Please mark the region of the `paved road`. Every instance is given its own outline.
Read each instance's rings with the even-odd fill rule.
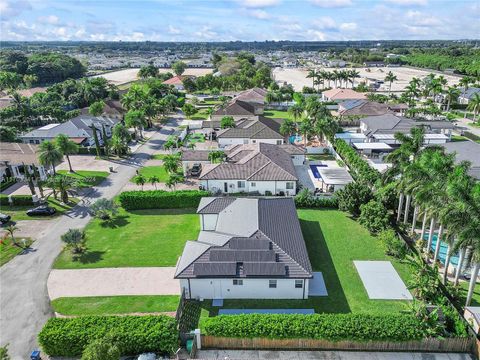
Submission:
[[[465,131],[468,131],[478,136],[480,136],[480,129],[479,127],[475,127],[470,124],[472,124],[472,120],[464,118],[458,118],[460,119],[456,119],[457,125],[456,123],[457,126]]]
[[[156,133],[127,160],[120,161],[115,173],[111,174],[104,182],[90,191],[79,204],[66,214],[59,221],[52,225],[48,232],[34,243],[32,251],[26,255],[18,256],[0,268],[0,346],[9,343],[9,348],[12,359],[27,359],[31,350],[37,346],[36,337],[43,325],[53,313],[51,309],[47,292],[47,279],[53,263],[62,248],[60,236],[71,228],[82,228],[89,222],[88,205],[101,197],[112,198],[118,193],[135,173],[136,169],[140,166],[149,158],[151,154],[160,150],[164,141],[177,125],[177,120],[171,120],[171,122]]]

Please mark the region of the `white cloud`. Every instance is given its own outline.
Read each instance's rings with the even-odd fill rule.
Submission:
[[[267,12],[263,10],[259,9],[253,9],[255,10],[248,11],[248,14],[253,17],[259,19],[263,20],[270,19],[271,17],[271,15]]]
[[[54,15],[51,15],[47,16],[40,16],[38,19],[39,22],[42,23],[54,25],[54,24],[58,24],[59,20],[60,19],[56,16]]]
[[[168,28],[168,32],[169,34],[176,35],[181,33],[180,29],[173,27],[175,26],[169,25]]]
[[[321,30],[332,30],[337,29],[337,25],[334,19],[330,17],[320,17],[320,18],[313,21],[313,25],[317,28]]]
[[[352,5],[352,0],[310,0],[311,3],[319,7],[326,8],[335,8],[348,7]]]
[[[218,37],[218,34],[214,31],[211,30],[213,29],[209,26],[203,26],[201,29],[194,33],[199,39],[203,39],[208,40],[213,39]]]
[[[253,8],[261,8],[274,6],[279,4],[281,2],[278,0],[239,0],[239,3],[246,7]]]
[[[420,6],[424,6],[428,4],[428,0],[385,0],[386,2],[402,6],[413,6],[417,5]]]
[[[352,31],[357,29],[357,24],[354,22],[350,22],[348,23],[342,23],[339,28],[340,28],[341,31]]]
[[[308,29],[306,33],[306,39],[312,41],[325,41],[326,37],[324,33],[320,31],[312,29]]]
[[[287,31],[294,32],[302,30],[302,26],[300,24],[296,23],[287,23],[283,24],[279,24],[278,27],[282,29]]]
[[[3,19],[20,15],[20,14],[25,11],[33,9],[32,8],[31,4],[26,0],[14,0],[16,1],[8,0],[0,0],[0,13]]]

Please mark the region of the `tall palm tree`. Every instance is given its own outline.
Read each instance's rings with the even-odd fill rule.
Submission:
[[[55,139],[55,142],[58,148],[61,152],[67,159],[69,166],[69,170],[72,174],[74,172],[71,163],[70,158],[69,156],[78,152],[78,148],[77,144],[72,141],[71,141],[69,137],[63,134],[59,134]]]
[[[308,73],[306,77],[308,78],[312,78],[312,88],[316,87],[315,86],[315,80],[317,77],[317,71],[314,69],[309,69]]]
[[[458,88],[454,87],[449,87],[446,92],[445,95],[446,101],[447,99],[447,104],[446,111],[448,112],[450,109],[450,105],[455,102],[458,98],[460,94],[460,90]]]
[[[40,163],[45,166],[51,166],[53,170],[54,176],[56,173],[55,165],[62,161],[63,156],[57,145],[52,141],[45,141],[40,144],[39,148],[38,157]]]
[[[391,91],[392,83],[398,79],[396,75],[394,75],[392,71],[389,71],[386,75],[384,80],[385,82],[389,82],[389,89],[388,93],[390,96]]]
[[[304,110],[303,106],[296,104],[294,104],[288,109],[288,113],[291,114],[295,121],[297,121],[302,115],[304,111]]]
[[[480,97],[479,93],[475,93],[471,99],[469,101],[467,108],[467,110],[473,111],[474,115],[473,120],[474,123],[476,121],[476,117],[480,110]]]
[[[181,157],[177,154],[171,154],[169,155],[165,155],[163,159],[163,165],[166,171],[170,173],[176,173],[180,165],[181,161]]]
[[[353,89],[355,86],[355,79],[359,77],[360,77],[360,73],[356,70],[353,69],[349,71],[349,76]]]
[[[134,177],[134,181],[136,185],[140,185],[143,192],[144,183],[145,184],[147,180],[142,174],[139,174]]]
[[[308,118],[304,118],[301,122],[299,126],[299,130],[301,134],[302,132],[304,143],[304,145],[306,148],[309,135],[313,132],[314,128],[313,124],[312,123]]]
[[[280,133],[285,136],[289,138],[296,132],[296,123],[289,119],[285,119],[281,125],[280,128]]]
[[[157,188],[157,184],[160,180],[158,176],[154,175],[153,175],[149,178],[149,182],[155,187],[156,190]]]
[[[53,193],[55,197],[57,190],[60,194],[60,196],[63,203],[67,204],[69,199],[69,195],[75,195],[76,193],[75,189],[78,187],[78,183],[76,179],[75,179],[70,176],[61,175],[57,175],[48,178],[45,185],[52,190],[52,195]],[[51,195],[49,194],[47,197]]]

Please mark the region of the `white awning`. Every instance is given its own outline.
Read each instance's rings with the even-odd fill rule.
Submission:
[[[337,133],[335,134],[335,138],[342,139],[365,139],[366,137],[365,135],[361,133],[356,133],[347,132],[343,133]]]
[[[391,150],[392,148],[391,146],[385,143],[381,142],[372,142],[370,143],[353,143],[353,146],[359,150]]]
[[[328,168],[323,168],[319,167],[317,168],[323,182],[328,185],[345,185],[353,182],[353,179],[346,169],[342,168],[334,168],[336,169]]]

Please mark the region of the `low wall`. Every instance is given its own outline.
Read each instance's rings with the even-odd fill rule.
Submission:
[[[470,353],[474,351],[475,342],[473,338],[452,338],[438,339],[430,338],[421,340],[400,342],[380,341],[367,341],[363,342],[357,341],[335,341],[311,339],[279,339],[257,338],[231,338],[202,335],[202,348],[231,349],[245,349],[256,350],[263,349],[278,350],[282,349],[297,350],[340,350],[373,351],[418,352],[447,352]]]

